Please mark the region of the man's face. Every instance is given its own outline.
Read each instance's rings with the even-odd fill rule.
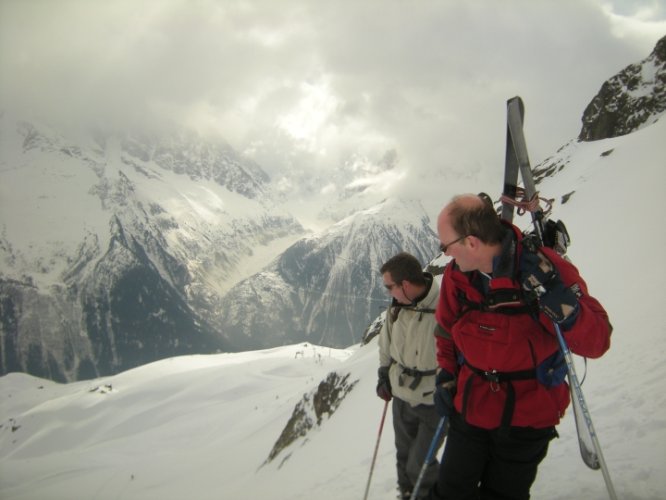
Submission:
[[[405,293],[404,286],[406,282],[396,283],[389,272],[383,273],[383,278],[384,286],[389,294],[400,304],[411,304],[411,300],[408,299]]]
[[[467,244],[467,235],[461,235],[456,233],[450,223],[448,214],[444,211],[440,216],[438,222],[438,233],[442,250],[444,254],[453,258],[456,262],[460,269],[464,272],[470,271],[476,269],[475,265],[472,258],[473,256],[470,248]]]

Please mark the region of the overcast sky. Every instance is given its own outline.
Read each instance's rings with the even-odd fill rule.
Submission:
[[[666,2],[659,0],[464,0],[337,0],[244,0],[0,0],[0,106],[21,106],[35,114],[63,117],[82,124],[92,119],[123,127],[138,122],[157,124],[172,120],[210,134],[219,134],[239,150],[252,156],[275,177],[288,167],[329,175],[330,169],[352,171],[386,185],[406,175],[412,179],[432,169],[460,172],[504,164],[505,107],[506,99],[519,94],[527,104],[526,133],[533,165],[579,134],[581,113],[605,80],[626,66],[648,56],[659,38],[666,34]]]

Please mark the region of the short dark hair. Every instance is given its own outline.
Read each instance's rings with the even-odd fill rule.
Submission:
[[[461,197],[454,198],[449,207],[449,216],[452,228],[461,236],[475,236],[484,243],[489,244],[495,244],[501,242],[505,233],[505,229],[492,204],[481,197],[477,198],[478,202],[475,201],[473,197]]]
[[[416,257],[406,252],[400,252],[391,258],[383,264],[380,270],[381,274],[389,273],[396,284],[404,281],[408,281],[414,284],[421,285],[426,283],[421,264]]]

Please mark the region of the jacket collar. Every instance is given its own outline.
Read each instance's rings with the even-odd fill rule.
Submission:
[[[434,278],[432,274],[428,272],[423,272],[426,283],[426,289],[422,295],[418,297],[410,304],[400,304],[394,299],[392,300],[391,307],[406,308],[414,308],[418,309],[425,308],[434,308],[437,302],[439,291],[437,286],[434,286]]]

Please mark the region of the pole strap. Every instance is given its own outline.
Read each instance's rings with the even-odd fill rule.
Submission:
[[[522,215],[528,212],[533,213],[541,210],[545,216],[551,212],[554,201],[554,199],[550,199],[539,197],[539,191],[535,192],[531,198],[527,196],[525,189],[521,187],[516,187],[516,196],[512,197],[504,194],[501,195],[500,200],[503,203],[516,207],[518,215]],[[543,201],[546,206],[545,210],[542,210],[539,203]],[[517,198],[521,196],[521,200]]]

